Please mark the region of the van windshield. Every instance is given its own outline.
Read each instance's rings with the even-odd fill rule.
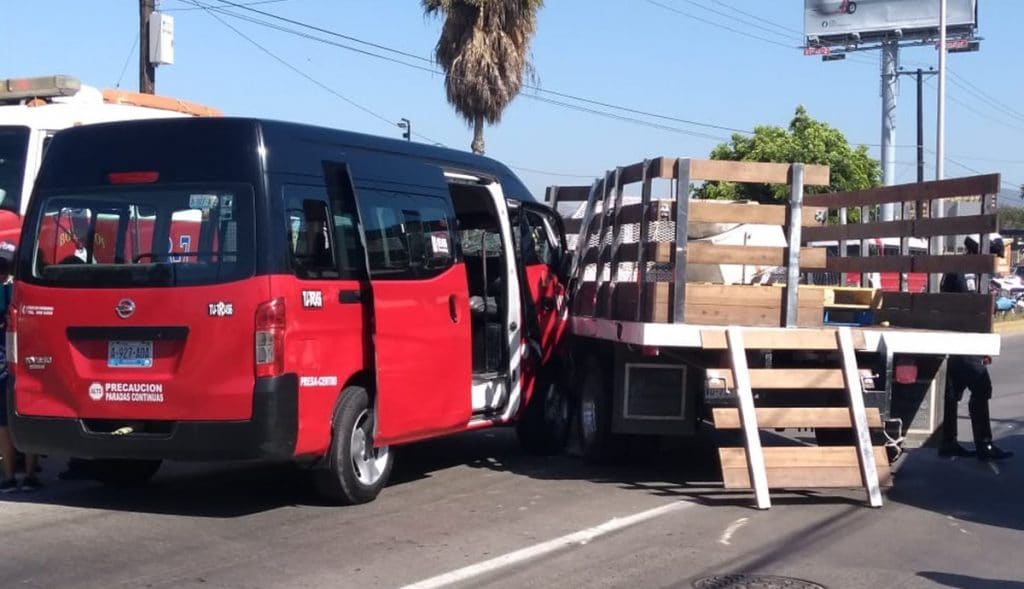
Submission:
[[[32,275],[36,282],[50,285],[103,288],[131,286],[175,286],[210,284],[238,280],[252,276],[254,271],[254,198],[251,188],[227,187],[175,188],[163,187],[115,189],[94,192],[44,197],[40,208],[32,260]]]
[[[19,205],[21,198],[25,169],[29,131],[28,127],[10,126],[0,126],[0,209],[20,212]]]

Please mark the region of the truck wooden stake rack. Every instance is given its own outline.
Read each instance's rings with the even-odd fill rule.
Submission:
[[[943,362],[948,355],[999,355],[1000,340],[992,331],[992,299],[987,286],[997,258],[992,255],[914,255],[904,246],[898,255],[848,256],[847,246],[883,238],[939,238],[950,235],[979,234],[983,253],[988,249],[988,232],[996,230],[994,205],[1000,177],[991,175],[841,193],[804,193],[831,182],[827,166],[664,158],[614,168],[588,186],[550,188],[547,201],[562,214],[569,244],[574,250],[569,278],[573,365],[599,373],[579,382],[583,456],[597,458],[634,436],[697,435],[701,421],[742,434],[743,446],[719,448],[724,488],[753,490],[758,508],[770,507],[769,489],[862,488],[871,506],[882,505],[881,489],[893,483],[884,433],[895,439],[921,440],[938,429],[944,382]],[[904,217],[901,221],[832,225],[827,222],[837,209],[967,197],[981,199],[981,215],[937,219]],[[874,272],[918,273],[977,272],[978,292],[953,294],[910,291],[905,275],[891,292],[867,281]],[[787,201],[769,204],[692,199],[692,184],[703,181],[786,185]],[[801,437],[762,436],[765,430],[813,428],[816,446]]]

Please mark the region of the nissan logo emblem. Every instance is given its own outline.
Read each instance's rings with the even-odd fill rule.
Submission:
[[[119,301],[115,307],[115,311],[118,316],[123,319],[127,319],[133,315],[136,309],[135,302],[127,298]]]

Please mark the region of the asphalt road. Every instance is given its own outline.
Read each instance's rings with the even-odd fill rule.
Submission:
[[[750,496],[721,490],[711,444],[693,443],[631,466],[591,468],[568,456],[539,460],[522,455],[510,430],[480,432],[412,446],[400,453],[392,483],[374,504],[345,508],[323,506],[310,491],[304,473],[286,465],[169,466],[147,488],[116,492],[89,482],[53,480],[60,463],[52,457],[46,465],[44,491],[0,497],[0,587],[311,587],[398,587],[418,583],[420,587],[692,587],[694,579],[717,574],[758,573],[799,577],[831,588],[948,587],[979,589],[1024,589],[1024,365],[1024,336],[1004,337],[1004,355],[991,367],[997,395],[991,406],[998,440],[1020,457],[995,467],[970,459],[942,460],[931,449],[910,450],[882,509],[865,508],[862,491],[775,494],[770,512],[752,510]],[[971,431],[964,418],[961,432]]]

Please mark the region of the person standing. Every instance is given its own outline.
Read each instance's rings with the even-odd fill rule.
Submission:
[[[982,461],[1003,460],[1012,457],[1013,453],[994,445],[990,419],[989,404],[992,394],[992,385],[987,366],[989,359],[978,356],[950,356],[947,363],[944,415],[942,431],[942,442],[938,451],[940,456],[946,457],[961,456],[975,456]],[[970,389],[971,395],[968,405],[976,451],[972,452],[958,443],[958,404],[962,399],[965,389]],[[977,280],[973,274],[948,273],[943,276],[940,292],[951,293],[977,292]],[[968,235],[964,243],[967,255],[977,255],[980,248],[977,240]],[[996,236],[992,241],[991,252],[1002,257],[1002,240]]]
[[[2,461],[3,477],[0,481],[0,493],[7,493],[19,489],[15,476],[17,452],[13,445],[8,426],[7,383],[9,374],[6,356],[5,341],[0,339],[0,390],[3,396],[0,406],[0,457]],[[10,276],[14,258],[15,246],[8,241],[0,242],[0,326],[6,327],[7,309],[11,301],[12,286]],[[25,455],[25,476],[21,483],[21,490],[37,490],[41,485],[35,475],[36,459],[35,455]]]

